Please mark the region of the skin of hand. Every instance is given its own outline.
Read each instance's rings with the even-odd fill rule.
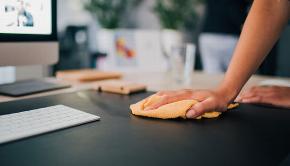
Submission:
[[[290,109],[290,87],[269,86],[255,86],[257,87],[252,87],[252,88],[244,92],[238,97],[236,101],[239,102],[243,103],[262,104],[266,104],[279,107],[286,108]]]
[[[197,117],[201,115],[205,112],[215,111],[219,111],[222,112],[227,110],[227,106],[228,102],[223,96],[223,94],[217,91],[203,90],[194,90],[184,89],[186,90],[170,91],[162,91],[157,93],[156,95],[162,96],[162,100],[160,102],[150,106],[150,107],[146,108],[145,111],[149,111],[157,108],[163,105],[183,100],[188,100],[193,99],[191,100],[203,101],[201,102],[196,104],[187,112],[186,116],[189,118],[193,118]]]
[[[158,94],[163,94],[166,99],[153,108],[157,108],[162,105],[167,103],[184,99],[195,99],[200,101],[200,103],[196,105],[187,112],[187,118],[193,118],[197,117],[205,112],[214,111],[224,111],[227,104],[233,101],[239,93],[244,85],[250,77],[257,69],[278,39],[283,29],[287,24],[289,17],[290,2],[287,0],[254,0],[252,7],[244,25],[241,35],[229,67],[224,79],[216,90],[203,90],[186,92],[182,91],[180,92],[176,91],[170,92],[161,92]]]

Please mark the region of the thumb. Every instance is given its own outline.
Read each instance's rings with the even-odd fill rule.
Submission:
[[[186,115],[188,119],[189,118],[195,118],[200,116],[207,112],[215,111],[217,107],[217,105],[216,101],[213,100],[215,99],[209,98],[201,102],[196,104],[190,108]]]

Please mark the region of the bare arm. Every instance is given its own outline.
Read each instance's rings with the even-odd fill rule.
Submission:
[[[220,89],[228,94],[228,100],[233,100],[240,91],[249,78],[257,69],[278,39],[283,29],[287,23],[289,16],[289,8],[290,4],[288,0],[255,0],[249,15],[246,21],[239,41],[232,60],[224,80],[221,85]]]
[[[287,0],[255,0],[253,4],[249,15],[244,25],[244,27],[233,57],[229,68],[223,81],[217,89],[213,90],[184,90],[169,92],[160,92],[156,94],[163,97],[163,100],[147,109],[150,110],[161,106],[168,103],[186,99],[195,99],[201,102],[192,107],[187,113],[187,118],[194,118],[199,116],[206,112],[215,111],[225,111],[227,107],[227,104],[234,100],[244,85],[250,77],[257,69],[278,39],[283,29],[286,25],[289,17],[290,2]]]

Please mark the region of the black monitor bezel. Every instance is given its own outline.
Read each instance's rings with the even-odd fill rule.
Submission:
[[[56,1],[58,0],[51,0],[52,4],[52,33],[48,35],[27,34],[12,34],[0,33],[0,42],[15,42],[32,41],[30,42],[37,41],[57,41],[57,3]]]

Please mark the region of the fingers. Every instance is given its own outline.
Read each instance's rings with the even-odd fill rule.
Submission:
[[[146,111],[148,111],[159,108],[160,106],[168,104],[174,102],[181,100],[178,96],[170,96],[164,95],[160,101],[156,103],[151,105],[144,109]]]
[[[180,91],[167,91],[159,92],[155,95],[161,96],[161,100],[158,102],[148,106],[143,110],[148,111],[153,110],[158,108],[164,105],[182,100],[190,99],[199,101],[200,103],[195,104],[192,108],[188,111],[186,116],[189,118],[195,118],[201,115],[206,112],[217,111],[225,111],[226,107],[227,101],[223,101],[223,96],[219,94],[212,91],[204,90],[195,90],[197,91],[189,90],[182,90]],[[225,107],[222,106],[225,105]]]
[[[210,94],[205,93],[201,93],[197,92],[192,94],[191,98],[200,102],[201,101],[205,100],[209,95]]]
[[[249,90],[245,92],[237,98],[238,103],[239,102],[251,104],[268,104],[273,105],[273,104],[276,100],[278,96],[277,95],[278,90],[281,88],[272,86],[273,87],[254,87]]]
[[[275,99],[273,97],[265,96],[256,96],[248,98],[242,100],[243,103],[252,104],[266,104],[275,105]]]
[[[259,97],[257,96],[272,96],[275,91],[276,91],[277,87],[264,87],[260,86],[262,87],[253,87],[250,89],[244,92],[240,95],[239,95],[235,101],[238,102],[244,102],[244,100],[249,100],[247,99],[255,98],[255,100],[258,100]]]
[[[263,104],[274,105],[278,105],[279,107],[279,104],[274,104],[276,103],[274,102],[278,103],[277,102],[276,98],[271,95],[264,95],[260,94],[252,97],[243,98],[241,102],[243,103],[250,104]]]
[[[188,90],[182,90],[178,91],[162,91],[155,94],[159,96],[163,98],[162,99],[161,101],[151,105],[146,108],[145,107],[145,111],[148,111],[159,108],[159,107],[164,105],[167,104],[191,98],[191,95],[192,91]]]
[[[281,107],[286,108],[290,108],[290,103],[289,105],[290,97],[290,88],[284,87],[269,87],[267,88],[271,91],[267,91],[267,93],[263,93],[259,92],[254,94],[255,95],[247,95],[241,96],[240,100],[242,103],[255,104],[263,104]]]
[[[187,112],[186,117],[189,118],[195,118],[199,116],[200,116],[206,112],[217,111],[224,111],[227,109],[225,108],[218,108],[218,104],[216,100],[212,98],[209,98],[201,102],[196,104]]]
[[[156,109],[163,105],[170,103],[165,99],[162,99],[161,101],[157,103],[147,107],[147,108],[144,109],[144,111],[148,111]]]
[[[260,103],[265,99],[263,97],[259,96],[256,96],[252,97],[246,98],[241,101],[244,103]]]

